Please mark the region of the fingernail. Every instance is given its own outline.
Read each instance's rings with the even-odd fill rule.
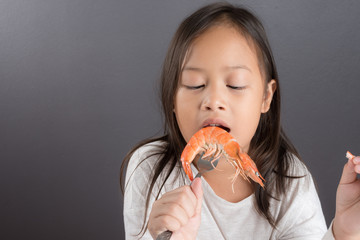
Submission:
[[[354,161],[355,164],[359,164],[360,162],[360,157],[355,157],[353,161]]]
[[[355,168],[355,172],[359,174],[360,174],[360,166],[358,165],[356,165]]]
[[[199,176],[195,176],[193,180],[190,184],[191,187],[194,182]]]

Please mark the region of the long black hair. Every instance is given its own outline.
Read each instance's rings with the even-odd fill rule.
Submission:
[[[261,174],[266,179],[265,190],[257,184],[252,183],[255,190],[256,207],[259,213],[265,217],[272,226],[276,228],[276,221],[270,212],[270,199],[280,195],[284,193],[292,177],[288,175],[293,156],[300,157],[295,148],[285,134],[281,127],[280,114],[280,92],[279,79],[273,55],[263,25],[255,15],[246,9],[226,3],[214,3],[201,8],[189,16],[181,23],[174,36],[169,47],[163,66],[161,77],[161,96],[164,119],[164,136],[145,140],[133,148],[126,156],[122,163],[120,180],[122,191],[124,191],[124,173],[128,162],[135,150],[148,143],[162,140],[165,144],[154,154],[160,157],[154,169],[154,173],[150,180],[150,186],[147,192],[146,211],[149,206],[150,197],[155,183],[162,172],[166,176],[162,186],[175,168],[179,161],[182,150],[187,144],[181,133],[173,110],[174,106],[174,99],[186,54],[194,40],[212,26],[221,24],[230,25],[236,29],[254,44],[258,58],[259,64],[265,83],[274,79],[277,86],[269,110],[261,115],[258,127],[251,141],[248,153],[255,162]],[[139,233],[145,232],[147,226],[146,221],[147,217],[145,212],[143,226]],[[156,193],[158,198],[161,189]],[[166,165],[170,167],[164,170]]]

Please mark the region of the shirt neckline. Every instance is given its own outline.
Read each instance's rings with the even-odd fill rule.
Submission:
[[[230,202],[220,197],[216,194],[212,188],[208,183],[202,176],[201,178],[204,196],[204,198],[210,198],[215,200],[222,204],[230,206],[235,206],[239,207],[240,206],[252,204],[255,196],[255,194],[253,193],[247,197],[242,200],[238,202],[232,203],[234,202]],[[198,172],[198,171],[192,162],[191,167],[194,175],[195,177]]]

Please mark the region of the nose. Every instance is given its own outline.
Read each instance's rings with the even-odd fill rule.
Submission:
[[[204,97],[202,103],[201,109],[207,111],[221,111],[226,110],[226,100],[225,102],[226,97],[226,93],[224,93],[221,89],[221,87],[218,87],[214,86],[210,88],[210,85],[207,92],[206,90],[204,93]]]

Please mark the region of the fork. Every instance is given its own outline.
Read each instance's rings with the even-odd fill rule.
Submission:
[[[216,159],[213,163],[211,163],[214,158],[212,155],[209,160],[204,160],[202,157],[204,153],[202,153],[197,163],[198,170],[199,170],[197,174],[194,179],[203,176],[201,175],[212,170],[217,166],[219,159],[220,158]],[[166,230],[158,235],[156,239],[157,240],[168,240],[171,238],[172,234],[172,232],[168,230]],[[192,184],[191,182],[190,186]]]

